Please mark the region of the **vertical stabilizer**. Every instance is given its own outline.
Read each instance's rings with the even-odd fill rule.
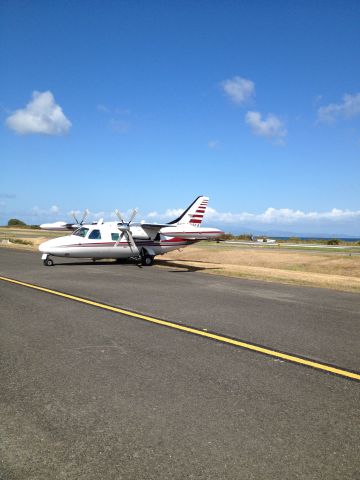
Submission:
[[[169,223],[169,225],[180,225],[189,224],[193,226],[200,226],[202,222],[208,203],[209,198],[204,196],[199,196],[178,218]]]

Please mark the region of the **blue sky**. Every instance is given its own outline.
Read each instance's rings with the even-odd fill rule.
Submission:
[[[0,5],[0,96],[1,116],[0,139],[0,224],[6,224],[9,218],[16,217],[31,223],[69,219],[68,211],[89,208],[93,215],[110,216],[115,208],[126,211],[136,206],[140,209],[138,218],[169,219],[174,210],[185,208],[199,193],[210,196],[209,225],[220,225],[229,231],[284,231],[360,235],[360,3],[356,1],[195,1],[88,1],[64,2],[3,0]]]

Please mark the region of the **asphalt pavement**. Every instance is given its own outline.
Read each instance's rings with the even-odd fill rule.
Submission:
[[[0,285],[1,318],[0,323],[1,427],[0,434],[0,479],[7,479],[263,479],[360,479],[359,418],[360,383],[174,330],[2,281]],[[0,248],[0,275],[207,330],[352,370],[360,370],[359,340],[360,320],[360,295],[206,275],[198,272],[114,263],[58,260],[54,267],[44,267],[38,254]]]

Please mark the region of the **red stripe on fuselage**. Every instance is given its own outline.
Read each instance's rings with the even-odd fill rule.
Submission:
[[[185,234],[188,235],[194,234],[197,235],[205,234],[203,235],[214,234],[219,234],[219,231],[208,231],[204,232],[198,231],[192,231],[188,232],[182,232],[185,236]],[[181,235],[181,233],[179,232],[170,232],[167,234],[172,235]],[[180,236],[179,238],[181,238]]]
[[[174,237],[169,239],[165,240],[158,241],[146,240],[135,242],[137,246],[172,246],[179,243],[179,244],[186,245],[195,241],[196,240],[189,240],[182,238],[178,237]],[[75,247],[79,248],[84,247],[91,247],[114,246],[118,243],[118,246],[126,247],[130,246],[128,242],[102,242],[100,243],[85,243],[81,244],[65,245],[59,246],[56,248],[71,248]],[[174,234],[178,234],[176,231]]]

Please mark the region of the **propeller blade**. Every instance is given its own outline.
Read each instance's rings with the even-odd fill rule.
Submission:
[[[117,216],[121,223],[125,223],[121,213],[117,208],[115,211],[116,216]]]
[[[126,236],[131,249],[133,253],[138,251],[137,247],[133,239],[132,235],[130,231],[125,231],[124,233]]]
[[[87,209],[85,209],[83,214],[82,219],[80,223],[82,225],[87,217],[89,213],[89,210]]]
[[[78,223],[79,225],[79,222],[76,216],[75,211],[71,211],[71,214],[74,219],[77,225]]]
[[[130,217],[130,218],[128,222],[128,226],[131,223],[137,214],[138,213],[138,209],[136,208],[134,208]]]
[[[117,241],[116,244],[117,247],[121,242],[121,240],[124,235],[124,231],[121,231],[121,235],[120,233],[119,237]]]

